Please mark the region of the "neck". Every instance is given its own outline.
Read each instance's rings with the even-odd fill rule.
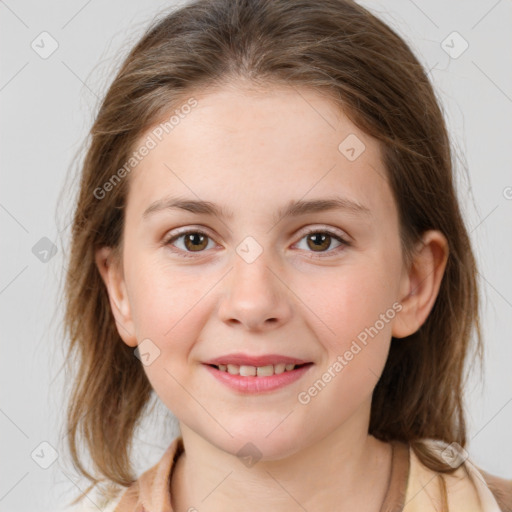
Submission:
[[[253,508],[278,512],[301,508],[309,511],[320,510],[335,510],[342,512],[361,510],[378,512],[386,494],[391,465],[391,446],[365,433],[342,426],[328,436],[284,458],[276,460],[261,460],[249,467],[245,466],[236,455],[220,449],[185,426],[181,425],[182,436],[185,450],[176,463],[171,484],[172,507],[174,512],[197,510],[204,512],[217,512],[236,509],[245,510]]]

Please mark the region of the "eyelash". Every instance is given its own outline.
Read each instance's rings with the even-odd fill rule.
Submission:
[[[320,229],[311,229],[305,232],[299,240],[299,242],[304,238],[312,234],[325,234],[339,242],[341,245],[333,250],[325,251],[322,253],[314,253],[314,251],[306,251],[309,252],[313,252],[313,255],[308,257],[315,258],[321,258],[330,257],[334,253],[336,254],[346,246],[350,246],[352,244],[339,235],[327,229]],[[173,252],[179,254],[179,256],[187,258],[192,258],[196,257],[193,251],[185,251],[181,249],[172,248],[172,243],[186,235],[193,234],[199,234],[205,236],[211,240],[213,238],[207,233],[199,229],[191,229],[174,235],[166,240],[164,243],[165,246],[169,246]],[[196,252],[199,254],[205,250]]]

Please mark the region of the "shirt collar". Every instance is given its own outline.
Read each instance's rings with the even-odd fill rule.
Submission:
[[[176,461],[183,451],[183,441],[181,436],[175,439],[167,449],[158,463],[144,473],[125,491],[113,512],[173,512],[169,492],[171,475]],[[409,446],[402,442],[393,440],[389,442],[392,447],[392,459],[391,470],[386,494],[380,512],[399,512],[403,510],[410,469]]]

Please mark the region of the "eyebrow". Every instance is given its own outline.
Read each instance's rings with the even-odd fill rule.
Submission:
[[[336,210],[342,210],[352,214],[361,215],[371,217],[371,210],[366,206],[356,201],[351,200],[347,198],[337,196],[335,197],[318,199],[306,201],[303,200],[291,201],[285,206],[277,211],[274,222],[287,218],[308,214]],[[166,197],[153,202],[144,212],[142,216],[145,219],[157,212],[177,209],[199,214],[214,216],[221,218],[233,219],[234,215],[232,211],[228,210],[208,201],[198,200],[176,197]]]

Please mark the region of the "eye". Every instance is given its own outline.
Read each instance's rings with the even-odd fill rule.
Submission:
[[[208,234],[199,230],[189,230],[173,236],[166,241],[165,245],[176,247],[173,242],[183,239],[183,247],[178,247],[179,250],[176,251],[172,249],[174,252],[178,252],[185,257],[192,257],[186,253],[201,252],[208,247],[208,241],[210,238]]]
[[[303,235],[301,241],[306,239],[306,250],[311,249],[310,252],[319,253],[311,257],[322,257],[329,256],[333,253],[337,254],[341,250],[343,250],[343,246],[348,246],[351,244],[338,234],[328,230],[322,230],[318,229],[312,229]],[[192,253],[199,253],[213,247],[209,247],[208,241],[213,242],[208,234],[203,231],[197,230],[188,230],[172,236],[165,242],[165,246],[170,246],[172,251],[184,257],[194,257]],[[333,250],[326,250],[331,247],[333,239],[338,242],[338,246]],[[179,240],[182,246],[175,245]],[[327,253],[326,255],[321,253]]]
[[[343,250],[343,246],[348,246],[351,244],[339,235],[333,232],[328,230],[312,229],[307,232],[300,240],[306,239],[306,247],[317,253],[327,253],[326,255],[322,254],[315,255],[312,257],[322,257],[329,256],[333,253],[337,253]],[[333,250],[327,251],[331,245],[333,240],[337,241],[339,245]]]

